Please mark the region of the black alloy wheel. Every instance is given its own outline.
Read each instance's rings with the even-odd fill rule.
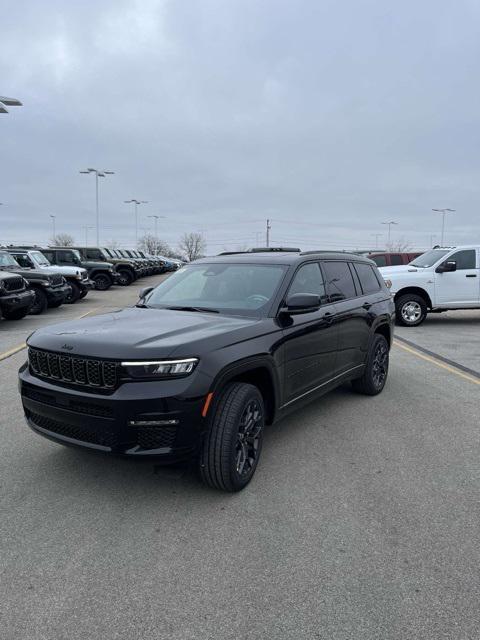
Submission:
[[[33,303],[29,310],[28,314],[34,315],[38,315],[42,313],[47,309],[48,305],[48,300],[46,295],[42,289],[38,287],[34,287],[35,298]]]
[[[212,413],[210,425],[203,441],[200,456],[200,473],[203,481],[210,486],[228,492],[235,492],[244,488],[251,480],[256,470],[262,449],[265,415],[263,398],[258,388],[251,384],[240,382],[234,382],[227,385],[222,392],[216,405],[211,408]]]
[[[383,389],[387,380],[389,364],[389,345],[385,337],[378,333],[373,336],[362,377],[352,380],[353,389],[358,392],[367,395],[378,395]]]
[[[77,283],[72,281],[69,281],[69,285],[71,289],[70,293],[69,293],[64,302],[67,304],[72,304],[74,303],[80,298],[81,294],[81,290]]]
[[[130,271],[126,269],[119,269],[117,270],[119,275],[118,284],[121,286],[126,286],[130,285],[133,281],[133,277]]]
[[[95,283],[95,289],[102,291],[108,290],[112,285],[112,281],[108,274],[100,273],[95,275],[93,279]]]

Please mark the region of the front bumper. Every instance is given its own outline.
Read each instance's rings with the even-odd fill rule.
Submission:
[[[30,290],[21,291],[5,294],[0,297],[0,310],[8,312],[26,308],[29,307],[33,304],[35,297],[35,293]]]
[[[95,288],[95,284],[92,280],[88,278],[88,279],[79,280],[78,283],[79,287],[84,290],[91,290]]]
[[[67,284],[62,285],[54,287],[45,287],[44,290],[49,304],[55,303],[62,302],[68,297],[71,292],[71,287]]]
[[[140,458],[152,457],[164,459],[166,463],[190,457],[197,450],[206,421],[201,415],[205,396],[190,398],[186,392],[187,379],[155,382],[129,382],[122,384],[112,393],[94,392],[76,388],[57,385],[31,374],[27,362],[19,371],[19,385],[26,421],[33,431],[47,438],[67,445],[78,446],[108,453]],[[165,422],[157,426],[145,425],[141,422]]]

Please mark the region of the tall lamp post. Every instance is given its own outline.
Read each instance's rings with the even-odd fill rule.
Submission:
[[[397,225],[398,223],[394,221],[385,221],[387,222],[382,222],[382,224],[387,225],[388,225],[388,244],[390,244],[391,234],[391,226],[393,225]]]
[[[7,105],[8,106],[23,106],[21,101],[17,99],[3,96],[0,96],[0,113],[8,113]]]
[[[52,220],[52,227],[53,231],[52,242],[54,243],[56,242],[55,237],[56,239],[56,216],[51,214],[50,213],[50,217]]]
[[[93,225],[83,225],[82,228],[84,230],[85,236],[85,246],[88,247],[88,230],[94,228]]]
[[[158,243],[158,230],[157,232],[158,219],[162,218],[163,220],[165,217],[166,216],[156,215],[149,215],[148,218],[153,218],[154,220],[154,228],[155,238]]]
[[[445,221],[445,217],[447,213],[455,212],[457,210],[455,210],[448,208],[445,208],[441,209],[432,209],[432,211],[440,213],[442,216],[442,222],[441,241],[441,245],[443,248],[444,244],[444,239]]]
[[[104,177],[107,175],[112,175],[116,172],[108,170],[101,170],[93,168],[89,168],[85,170],[80,170],[80,173],[85,174],[95,174],[96,203],[96,243],[98,247],[100,245],[99,222],[99,203],[98,180],[99,177]]]
[[[138,244],[138,205],[148,203],[148,201],[142,201],[135,199],[130,199],[132,200],[124,201],[124,203],[129,204],[134,204],[135,216],[135,245],[137,248]]]
[[[373,233],[375,234],[371,234],[371,236],[375,237],[375,249],[378,249],[378,238],[382,237],[384,235],[379,233]]]

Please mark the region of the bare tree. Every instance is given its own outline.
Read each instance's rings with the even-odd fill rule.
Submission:
[[[386,252],[407,252],[411,250],[411,245],[409,241],[404,239],[405,238],[400,238],[398,241],[389,243],[386,244]]]
[[[149,254],[158,255],[162,255],[168,257],[172,256],[172,251],[170,247],[166,242],[155,237],[154,235],[146,233],[139,240],[139,248]]]
[[[188,261],[192,261],[202,257],[206,249],[206,242],[203,236],[199,233],[195,232],[185,233],[182,237],[179,244],[179,249],[186,257]]]
[[[69,234],[61,233],[62,234],[57,234],[50,239],[50,244],[53,246],[70,247],[74,245],[75,241],[74,237]]]

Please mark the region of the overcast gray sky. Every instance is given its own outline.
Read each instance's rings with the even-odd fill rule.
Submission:
[[[373,233],[386,233],[381,221],[397,220],[391,238],[405,238],[415,247],[427,247],[432,233],[440,238],[440,216],[431,212],[432,206],[458,209],[448,218],[446,239],[452,243],[479,241],[478,206],[480,198],[480,3],[476,0],[406,0],[394,3],[383,0],[114,0],[72,2],[0,0],[0,94],[20,98],[25,105],[0,116],[0,242],[45,242],[50,234],[50,214],[57,215],[57,231],[68,232],[83,242],[83,225],[94,225],[94,178],[77,172],[89,166],[111,169],[117,173],[101,182],[101,241],[115,239],[130,247],[134,241],[133,210],[122,201],[133,198],[150,201],[141,208],[140,230],[154,228],[147,215],[165,215],[159,222],[159,235],[175,246],[183,231],[204,230],[211,252],[264,242],[265,218],[272,218],[272,242],[306,248],[374,245]]]

